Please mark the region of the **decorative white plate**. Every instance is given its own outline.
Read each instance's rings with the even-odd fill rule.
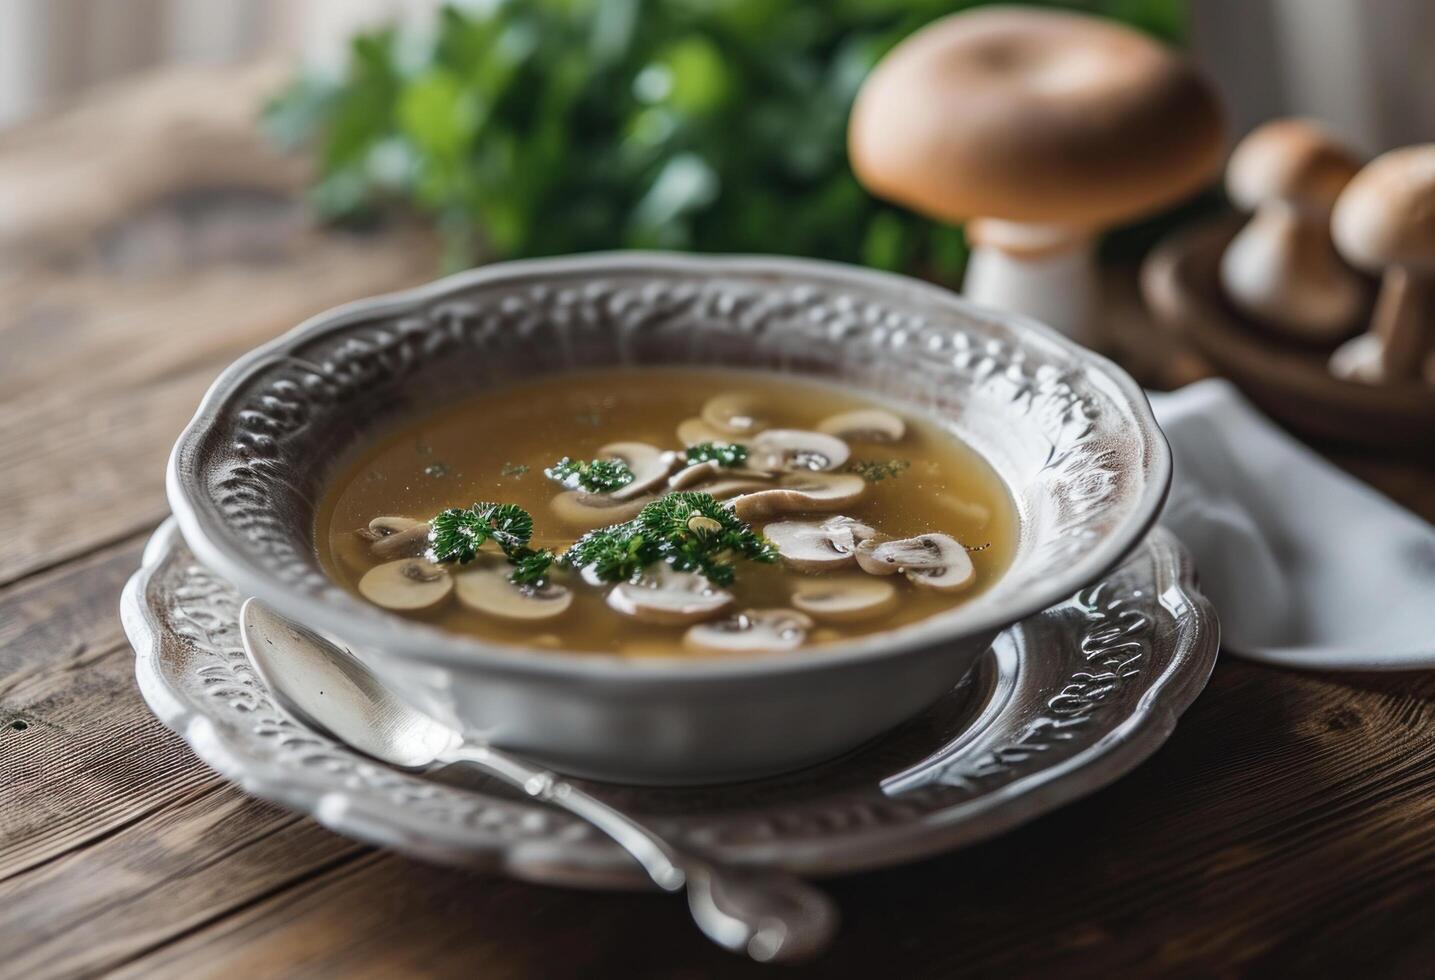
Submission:
[[[837,874],[893,864],[983,840],[1110,783],[1156,751],[1206,682],[1217,655],[1219,629],[1211,606],[1197,590],[1189,555],[1173,537],[1158,529],[1127,562],[1098,584],[1002,633],[967,680],[918,717],[848,755],[800,772],[754,782],[692,788],[603,786],[600,792],[665,834],[731,862],[777,866],[805,875]],[[432,860],[496,868],[526,879],[588,887],[642,887],[648,880],[618,847],[577,821],[455,767],[437,779],[406,774],[368,760],[301,725],[277,707],[241,652],[236,620],[241,595],[196,562],[170,521],[155,533],[121,600],[124,627],[137,653],[137,682],[151,709],[211,766],[257,796],[300,810],[342,834]]]

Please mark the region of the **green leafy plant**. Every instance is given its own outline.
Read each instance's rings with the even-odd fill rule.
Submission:
[[[446,265],[457,268],[484,259],[635,247],[800,254],[916,271],[947,282],[959,277],[966,251],[960,231],[926,221],[868,196],[853,179],[845,155],[845,128],[851,102],[867,70],[897,41],[932,19],[975,3],[934,0],[496,0],[444,9],[431,36],[387,30],[355,37],[347,73],[337,79],[301,78],[268,109],[268,125],[285,144],[313,144],[319,167],[312,197],[322,215],[358,220],[399,202],[432,216],[444,240]],[[1059,5],[1108,13],[1170,39],[1180,32],[1184,0],[1072,0]]]

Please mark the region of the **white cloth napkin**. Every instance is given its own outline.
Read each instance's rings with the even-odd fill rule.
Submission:
[[[1193,551],[1204,592],[1214,602],[1222,624],[1222,648],[1252,659],[1292,667],[1339,670],[1394,670],[1435,668],[1435,528],[1331,465],[1274,426],[1225,381],[1207,379],[1170,394],[1151,394],[1152,406],[1172,446],[1175,464],[1172,492],[1161,521]]]

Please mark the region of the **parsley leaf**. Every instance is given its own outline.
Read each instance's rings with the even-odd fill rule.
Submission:
[[[734,557],[771,564],[778,559],[778,549],[710,495],[698,492],[673,492],[647,505],[632,521],[588,532],[564,553],[560,562],[567,567],[592,567],[593,573],[601,582],[625,581],[649,565],[664,560],[680,571],[699,571],[715,584],[725,585],[734,581]]]
[[[481,547],[490,539],[499,546],[511,562],[541,579],[546,571],[547,563],[539,570],[532,556],[543,554],[525,547],[533,534],[534,523],[530,514],[518,505],[479,502],[466,509],[450,508],[435,516],[430,522],[428,559],[435,562],[455,562],[465,565],[475,560]],[[526,559],[530,559],[526,566],[521,563]]]
[[[684,465],[691,465],[712,460],[725,469],[742,465],[748,459],[748,450],[745,445],[734,443],[701,442],[688,447],[684,454]]]
[[[596,459],[589,461],[575,460],[566,456],[544,470],[546,476],[568,489],[581,489],[595,493],[609,492],[620,489],[633,481],[635,475],[623,460]]]

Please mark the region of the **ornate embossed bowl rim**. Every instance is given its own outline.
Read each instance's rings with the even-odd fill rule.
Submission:
[[[413,289],[362,300],[320,314],[238,359],[216,379],[174,447],[167,471],[167,495],[183,536],[200,561],[250,594],[258,594],[291,618],[343,637],[361,633],[368,648],[471,669],[560,674],[618,681],[669,676],[727,676],[805,672],[857,661],[899,656],[908,650],[996,630],[1056,604],[1112,569],[1138,544],[1157,518],[1169,487],[1171,463],[1168,447],[1139,385],[1112,362],[1029,318],[975,306],[948,290],[906,277],[822,261],[770,256],[695,256],[663,253],[621,252],[501,263],[465,272]],[[556,284],[591,283],[605,276],[644,277],[654,283],[720,285],[735,280],[808,297],[831,295],[876,304],[874,297],[900,296],[905,305],[925,308],[983,330],[976,339],[945,323],[920,322],[922,338],[944,338],[985,365],[993,375],[1018,371],[1027,359],[1063,365],[1049,380],[1076,379],[1108,398],[1121,414],[1129,452],[1111,454],[1134,483],[1134,496],[1117,524],[1036,586],[999,605],[965,606],[895,630],[789,657],[758,654],[696,660],[682,656],[630,658],[593,654],[576,657],[555,651],[485,642],[388,614],[342,591],[286,542],[287,552],[264,559],[255,542],[275,543],[254,531],[247,540],[211,496],[201,477],[215,432],[245,413],[246,386],[267,371],[297,365],[319,385],[353,380],[332,364],[307,361],[294,351],[387,318],[398,333],[436,331],[447,301],[486,287],[529,285],[551,292]],[[231,453],[248,448],[238,443],[224,448]]]

